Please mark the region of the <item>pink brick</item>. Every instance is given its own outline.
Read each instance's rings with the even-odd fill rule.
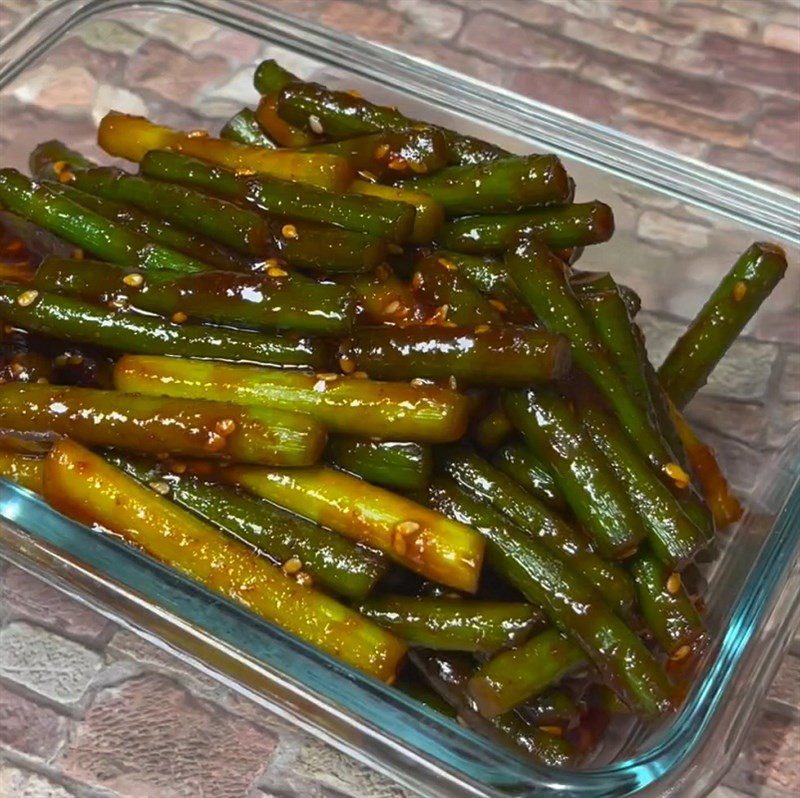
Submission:
[[[800,53],[800,29],[796,27],[774,23],[771,23],[765,26],[763,34],[763,40],[764,44],[770,47],[779,48],[796,53]]]
[[[484,11],[493,10],[504,15],[540,28],[544,27],[551,28],[563,18],[565,13],[562,9],[550,3],[539,0],[483,0],[479,5],[472,0],[456,0],[470,11],[479,8]]]
[[[704,37],[703,49],[705,54],[714,61],[718,69],[720,78],[745,85],[793,94],[800,94],[800,65],[796,54],[777,48],[743,42],[718,34],[709,34]]]
[[[672,45],[686,45],[697,36],[694,28],[690,26],[677,24],[663,17],[618,9],[611,18],[611,23],[615,26],[638,36],[642,36]]]
[[[417,35],[443,40],[451,39],[458,32],[464,18],[464,11],[448,3],[435,0],[389,0],[388,4],[391,9],[404,15],[412,24]]]
[[[796,192],[800,191],[800,176],[796,164],[783,161],[769,156],[756,153],[750,150],[740,150],[723,147],[712,147],[706,159],[711,163],[732,171],[744,174],[766,183],[772,183],[787,187]]]
[[[356,36],[378,41],[391,41],[401,34],[405,26],[404,20],[400,15],[382,8],[361,5],[360,3],[341,0],[336,0],[328,5],[318,17],[321,22],[334,28]]]
[[[748,144],[749,134],[746,128],[738,124],[727,122],[672,106],[645,101],[633,101],[626,104],[623,110],[625,115],[641,122],[647,123],[705,141],[732,147],[742,147]]]
[[[581,44],[588,45],[624,56],[645,61],[658,61],[664,49],[662,44],[637,34],[631,33],[611,27],[605,21],[599,22],[570,18],[565,21],[561,29],[563,35]]]
[[[752,756],[754,767],[754,780],[787,795],[796,795],[800,793],[800,726],[795,719],[789,719],[766,713],[759,722],[752,736]]]
[[[776,98],[765,103],[763,112],[755,127],[754,134],[755,143],[772,155],[796,163],[800,162],[800,110],[796,101],[785,101]]]
[[[276,744],[274,736],[245,720],[231,715],[209,702],[196,699],[170,679],[155,675],[146,675],[100,693],[59,759],[59,765],[68,776],[114,792],[125,798],[194,798],[202,795],[217,798],[241,798],[259,771],[268,763]]]
[[[196,60],[168,44],[158,40],[150,40],[141,47],[129,62],[125,72],[125,81],[142,89],[148,89],[168,99],[185,106],[192,101],[201,88],[217,82],[228,74],[227,62],[219,56],[210,55]]]
[[[690,25],[698,29],[713,31],[737,38],[746,38],[755,30],[755,23],[748,18],[731,13],[700,6],[695,3],[678,2],[671,10],[671,18],[675,21]]]
[[[0,587],[0,603],[5,604],[7,611],[14,617],[26,619],[56,629],[59,633],[89,641],[98,639],[108,627],[107,619],[40,580],[15,567],[10,567],[3,577]]]
[[[523,70],[511,76],[508,87],[520,93],[595,121],[608,122],[613,118],[620,105],[620,98],[618,94],[604,87],[573,77],[569,73],[553,70]]]
[[[49,760],[57,751],[66,733],[67,720],[52,710],[39,705],[0,685],[0,743],[13,751],[40,759]]]
[[[752,91],[744,88],[723,85],[718,81],[685,75],[665,67],[634,62],[609,53],[598,53],[586,62],[579,72],[584,79],[599,83],[624,94],[643,99],[674,105],[726,120],[737,120],[751,115],[758,107],[758,99]]]
[[[461,46],[471,49],[488,58],[529,68],[566,68],[573,69],[578,66],[584,57],[583,48],[576,43],[529,27],[494,13],[479,13],[468,20],[458,40]]]

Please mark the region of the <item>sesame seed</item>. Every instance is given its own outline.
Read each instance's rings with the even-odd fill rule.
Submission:
[[[196,129],[190,131],[186,134],[188,138],[204,138],[209,136],[208,131],[200,129]]]
[[[420,523],[410,520],[400,522],[395,526],[395,530],[403,536],[407,536],[416,533],[420,528]]]
[[[279,267],[274,266],[267,269],[267,275],[271,277],[284,277],[288,275],[287,271]]]
[[[313,579],[310,574],[305,571],[301,571],[296,574],[295,579],[297,583],[305,587],[311,587],[313,584]]]
[[[691,647],[687,644],[680,647],[675,651],[671,657],[671,660],[676,661],[680,661],[687,658],[691,653]]]
[[[320,135],[324,134],[324,129],[322,124],[318,116],[311,114],[313,115],[309,115],[308,122],[309,126],[313,133]]]
[[[177,311],[171,315],[171,321],[177,324],[181,324],[185,323],[188,317],[186,313],[182,311]]]
[[[437,308],[436,313],[437,317],[443,321],[446,320],[449,310],[449,304],[444,304]]]
[[[317,380],[312,387],[312,390],[316,392],[325,392],[327,384],[324,380]]]
[[[66,168],[58,174],[58,179],[60,183],[64,184],[70,182],[74,180],[74,175],[72,171]]]
[[[390,150],[390,146],[386,143],[382,143],[376,147],[374,154],[375,159],[381,159],[387,156]]]
[[[368,170],[359,170],[358,175],[363,179],[368,182],[373,183],[377,182],[378,178],[374,173]]]
[[[14,362],[9,365],[9,368],[13,376],[17,378],[21,376],[26,371],[24,366],[20,363]]]
[[[457,271],[457,266],[454,262],[449,259],[444,257],[438,258],[438,263],[446,269],[452,271]]]
[[[316,373],[316,379],[325,382],[332,382],[338,379],[339,375],[334,373]]]
[[[411,285],[412,289],[417,290],[419,289],[423,282],[423,275],[419,272],[415,272],[411,280]]]
[[[144,283],[144,278],[141,274],[137,273],[131,273],[124,276],[122,282],[127,286],[136,288],[141,287]]]
[[[638,548],[637,546],[633,546],[623,551],[620,555],[620,559],[626,559],[632,556],[637,552]]]
[[[302,570],[303,564],[301,560],[297,556],[292,556],[282,564],[282,571],[287,575],[297,574],[298,572]]]
[[[353,98],[360,99],[362,98],[362,94],[356,90],[352,89],[346,91],[346,93],[353,97]]]
[[[13,325],[9,325],[7,324],[3,326],[4,333],[8,335],[12,334],[14,332],[14,328]]]
[[[39,384],[49,384],[49,380],[45,377],[40,377],[35,381]]]
[[[508,309],[506,305],[502,301],[493,298],[488,300],[490,305],[494,308],[500,313],[506,313]]]
[[[681,578],[679,573],[672,573],[668,578],[666,582],[666,588],[669,593],[674,595],[680,590],[681,586]]]
[[[163,481],[153,481],[149,483],[149,487],[159,494],[162,495],[166,495],[170,492],[170,488],[169,484]]]
[[[388,169],[396,171],[403,171],[408,167],[408,163],[405,158],[399,157],[393,157],[388,164]]]
[[[355,363],[347,357],[341,357],[339,360],[339,366],[343,373],[348,374],[352,374],[355,369]]]
[[[398,311],[400,307],[400,302],[397,300],[393,300],[384,307],[383,312],[384,315],[391,315]]]
[[[690,483],[690,478],[686,471],[681,466],[676,463],[669,463],[664,466],[664,471],[679,489],[685,489]]]
[[[58,161],[54,162],[53,167],[54,172],[58,175],[67,167],[67,162],[63,160]]]
[[[458,385],[456,377],[454,375],[450,375],[448,379],[448,385],[451,390],[458,390]]]
[[[410,382],[411,385],[415,387],[422,387],[427,385],[427,380],[420,378],[413,378]]]
[[[125,297],[121,297],[114,300],[111,300],[107,303],[109,308],[116,310],[122,310],[128,308],[128,301]]]
[[[490,331],[490,326],[486,324],[481,324],[474,327],[474,332],[478,335]]]
[[[230,418],[227,418],[216,421],[215,428],[216,433],[224,437],[231,435],[236,430],[236,422]]]
[[[218,452],[225,448],[226,444],[226,438],[216,432],[213,431],[209,433],[205,448],[211,452]]]
[[[39,295],[38,290],[30,289],[22,292],[17,299],[17,304],[22,307],[28,307],[36,301]]]
[[[68,356],[67,361],[69,365],[76,365],[74,366],[81,365],[84,361],[84,357],[80,354],[74,354]]]
[[[735,302],[740,302],[745,296],[747,292],[748,288],[747,284],[743,281],[739,281],[734,285],[733,292],[733,298]]]
[[[255,170],[248,168],[238,168],[234,171],[236,177],[252,176],[256,174]]]
[[[59,368],[66,366],[68,360],[68,356],[65,352],[65,354],[56,355],[53,361],[54,365]]]
[[[286,224],[281,228],[281,232],[284,237],[290,239],[294,239],[298,238],[297,228],[292,224]]]
[[[391,254],[399,255],[403,253],[403,249],[400,245],[393,243],[389,242],[387,245],[387,251]]]
[[[362,371],[357,371],[353,372],[352,377],[356,379],[368,379],[368,375],[366,372]]]

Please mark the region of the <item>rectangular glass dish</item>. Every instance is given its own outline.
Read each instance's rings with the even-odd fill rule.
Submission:
[[[557,771],[535,765],[427,710],[404,695],[363,676],[110,538],[64,519],[27,492],[0,480],[0,554],[195,664],[275,712],[430,798],[531,796],[549,792],[564,796],[702,796],[713,787],[733,760],[800,617],[800,340],[800,207],[795,196],[649,146],[576,117],[380,47],[335,34],[245,0],[142,2],[63,0],[25,22],[0,45],[0,164],[24,169],[32,143],[57,137],[92,156],[99,155],[94,139],[97,121],[110,109],[142,114],[176,127],[218,129],[229,116],[257,99],[250,80],[259,60],[271,56],[302,77],[361,92],[371,100],[397,105],[408,115],[443,124],[514,150],[558,152],[578,184],[578,200],[601,199],[614,208],[618,230],[609,244],[587,250],[580,265],[611,272],[642,295],[644,309],[639,317],[657,363],[739,254],[754,240],[775,240],[788,248],[788,275],[726,357],[687,413],[716,451],[749,512],[721,541],[721,555],[708,571],[707,620],[713,640],[693,689],[679,712],[657,725],[625,727],[583,771]]]

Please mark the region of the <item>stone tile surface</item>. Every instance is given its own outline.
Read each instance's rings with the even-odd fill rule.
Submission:
[[[355,34],[636,135],[659,145],[784,188],[800,192],[800,2],[786,0],[264,0],[265,14],[274,7]],[[0,795],[23,798],[167,798],[204,795],[223,798],[400,798],[408,793],[126,631],[116,631],[98,616],[12,567],[0,572],[0,753]],[[233,112],[248,89],[248,74],[231,66],[257,60],[260,48],[239,31],[217,32],[205,21],[143,14],[140,29],[111,20],[99,23],[66,40],[4,109],[24,129],[90,146],[98,117],[108,109],[157,114],[168,124],[188,123],[184,107],[202,95],[205,115],[221,118]],[[797,430],[800,369],[796,330],[787,329],[779,339],[747,337],[725,358],[689,414],[716,449],[735,485],[748,488],[759,466],[762,447],[776,447]],[[727,235],[723,225],[685,212],[678,202],[625,186],[618,205],[619,227],[635,231],[641,259],[657,265],[636,284],[649,307],[661,307],[682,317],[720,262],[716,251]],[[799,641],[775,679],[763,717],[755,724],[741,756],[713,798],[789,796],[800,792]],[[652,357],[658,362],[685,324],[679,318],[641,314]],[[4,0],[0,5],[1,36],[48,0]],[[697,284],[676,286],[670,277],[653,279],[677,258],[691,258]],[[90,126],[79,111],[88,100],[95,106]],[[764,404],[772,386],[778,391],[778,405]],[[14,143],[0,121],[0,142]]]

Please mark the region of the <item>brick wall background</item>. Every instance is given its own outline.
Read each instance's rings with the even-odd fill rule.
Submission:
[[[276,0],[264,3],[394,47],[613,126],[672,149],[795,191],[800,190],[800,0],[393,0]],[[0,797],[18,798],[405,798],[403,791],[113,624],[10,566],[0,565]],[[796,795],[800,789],[800,640],[796,638],[741,756],[714,798]],[[147,57],[131,63],[131,77],[153,95],[180,104],[174,83],[152,66],[161,58],[182,75],[181,87],[222,79],[227,39],[213,40],[201,24],[161,31],[168,43],[149,43]],[[112,26],[79,44],[81,65],[58,71],[57,91],[52,80],[56,67],[43,67],[32,103],[66,108],[84,104],[88,93],[117,91],[102,82],[103,72],[141,44],[140,33]],[[763,431],[762,389],[773,370],[771,359],[758,391],[746,391],[736,409],[739,426],[721,445],[733,447],[746,480],[746,449]],[[699,400],[694,412],[704,427],[715,433],[731,408],[712,395]],[[1,0],[0,36],[36,8],[31,0]],[[795,331],[786,331],[784,342],[796,348],[779,357],[790,391],[796,388],[800,365]],[[723,396],[748,377],[740,368],[723,375]],[[786,426],[796,423],[796,404],[787,404]],[[136,63],[146,63],[150,69],[135,73]],[[134,99],[115,95],[108,103]]]

